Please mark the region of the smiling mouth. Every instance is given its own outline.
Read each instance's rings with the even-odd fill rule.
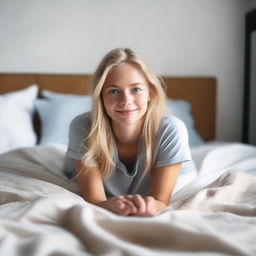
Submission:
[[[123,110],[119,111],[117,110],[118,113],[122,115],[129,115],[135,112],[137,109],[133,109],[135,110]]]

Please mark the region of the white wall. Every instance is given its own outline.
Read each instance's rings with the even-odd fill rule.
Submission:
[[[168,75],[215,76],[218,80],[217,138],[221,140],[234,140],[239,141],[241,137],[243,88],[244,15],[248,5],[248,1],[242,0],[131,0],[127,1],[113,0],[17,0],[0,0],[0,72],[19,72],[28,73],[32,72],[49,73],[92,73],[102,56],[109,50],[115,47],[129,47],[133,48],[145,56],[157,74]]]
[[[249,0],[249,10],[252,9],[256,8],[256,0]]]

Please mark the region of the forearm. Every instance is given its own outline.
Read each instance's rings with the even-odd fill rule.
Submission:
[[[155,200],[156,204],[156,206],[157,212],[158,212],[167,207],[168,205],[165,203],[159,200]]]
[[[101,200],[103,201],[92,202],[92,204],[93,204],[100,207],[105,208],[107,208],[108,204],[107,200]]]
[[[113,207],[111,203],[110,204],[109,200],[99,200],[97,201],[91,201],[90,203],[97,206],[105,209],[111,211],[113,211]]]

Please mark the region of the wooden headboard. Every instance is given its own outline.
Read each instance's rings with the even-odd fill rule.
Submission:
[[[207,141],[215,139],[215,126],[216,104],[216,79],[212,77],[163,77],[164,80],[167,86],[167,97],[174,99],[182,99],[188,101],[192,107],[192,113],[195,123],[195,127],[204,140]],[[36,84],[39,86],[40,90],[45,89],[60,93],[79,94],[89,94],[89,87],[90,75],[64,74],[0,74],[0,94],[17,90],[24,88],[32,84]]]

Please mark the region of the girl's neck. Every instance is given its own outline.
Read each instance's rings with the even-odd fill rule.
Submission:
[[[130,146],[138,143],[142,135],[143,123],[136,125],[130,125],[123,127],[125,126],[118,125],[114,123],[112,123],[113,133],[114,131],[114,136],[116,140],[116,143],[120,146]]]

